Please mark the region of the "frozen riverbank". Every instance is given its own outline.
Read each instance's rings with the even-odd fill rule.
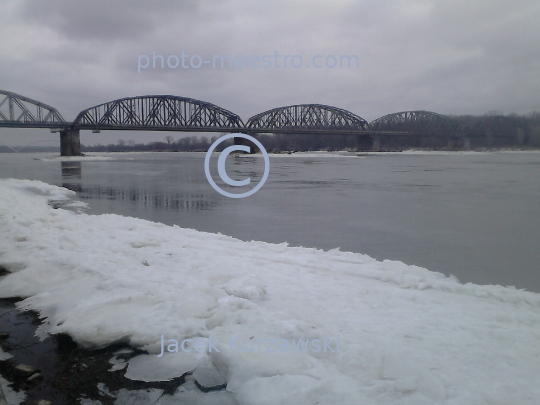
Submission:
[[[100,347],[123,341],[148,353],[131,360],[126,374],[146,381],[171,379],[195,370],[193,374],[226,381],[229,400],[243,404],[336,403],[359,404],[533,404],[540,395],[536,382],[540,371],[537,346],[540,341],[540,295],[498,286],[463,285],[444,275],[394,261],[379,262],[362,254],[301,248],[258,242],[242,242],[226,236],[206,233],[115,215],[94,216],[51,207],[74,196],[71,191],[39,182],[0,179],[0,264],[12,273],[0,280],[0,297],[20,296],[27,297],[19,306],[40,312],[45,321],[38,333],[68,333],[82,347]],[[340,337],[339,350],[295,350],[290,343]],[[269,340],[289,342],[289,350],[268,351],[268,345],[253,351],[230,349],[230,338],[240,336],[237,347],[249,349],[254,341]],[[207,344],[210,338],[218,341],[210,353],[207,345],[199,354],[191,345],[199,338]],[[162,357],[161,336],[180,342],[176,349],[173,340]],[[162,395],[161,403],[174,403],[173,396]],[[182,340],[192,340],[181,347]]]

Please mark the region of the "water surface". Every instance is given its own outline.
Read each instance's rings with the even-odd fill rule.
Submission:
[[[241,199],[231,199],[220,195],[208,185],[203,169],[204,153],[134,153],[100,154],[111,159],[79,162],[62,162],[57,159],[39,160],[52,154],[0,154],[0,177],[28,178],[68,187],[78,192],[79,197],[90,204],[89,214],[116,213],[211,232],[219,232],[245,240],[256,240],[327,249],[335,248],[367,254],[379,260],[390,259],[420,266],[449,275],[453,274],[466,283],[511,285],[540,293],[539,263],[540,217],[540,153],[488,153],[374,154],[357,156],[291,155],[270,156],[271,170],[266,185],[253,196]],[[262,173],[262,159],[258,157],[230,157],[227,162],[229,176],[239,179],[250,177],[256,182]]]

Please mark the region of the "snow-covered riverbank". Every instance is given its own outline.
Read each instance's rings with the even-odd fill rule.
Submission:
[[[195,369],[194,375],[212,375],[227,382],[228,397],[241,404],[474,404],[535,404],[540,395],[537,382],[540,371],[540,295],[499,286],[461,285],[456,279],[396,261],[379,262],[362,254],[289,247],[285,244],[243,242],[224,235],[206,233],[115,215],[94,216],[52,207],[75,196],[72,191],[36,181],[0,180],[0,264],[12,273],[0,280],[0,297],[26,296],[20,307],[39,311],[45,320],[40,334],[68,332],[79,345],[95,348],[123,340],[150,353],[131,360],[126,375],[147,381],[173,378]],[[237,347],[249,349],[253,343],[266,339],[281,342],[311,341],[339,336],[339,350],[278,350],[230,350],[230,338],[239,336]],[[199,338],[207,344],[211,336],[216,350],[197,350],[189,345]],[[168,344],[162,357],[161,335]],[[163,396],[161,402],[173,401]]]

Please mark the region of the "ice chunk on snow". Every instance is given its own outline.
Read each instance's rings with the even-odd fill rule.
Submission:
[[[117,394],[117,398],[115,401],[115,405],[149,405],[156,404],[158,399],[162,396],[163,390],[159,389],[155,389],[137,390],[131,391],[124,389],[120,389]]]
[[[127,365],[128,363],[123,359],[119,359],[115,356],[109,360],[109,363],[113,365],[114,366],[110,368],[109,371],[116,371],[124,369]]]
[[[150,382],[151,381],[169,381],[175,378],[183,375],[194,370],[199,363],[200,356],[189,353],[180,352],[178,353],[166,353],[161,357],[154,355],[139,355],[129,360],[129,365],[125,377],[134,380]]]
[[[109,388],[107,387],[105,383],[98,383],[97,386],[100,395],[104,396],[115,397],[115,395],[111,393]]]
[[[98,400],[95,401],[90,399],[84,398],[80,398],[80,405],[102,405],[102,402]]]
[[[0,361],[4,361],[9,359],[13,357],[10,353],[4,352],[2,348],[0,346]]]
[[[200,385],[206,388],[212,388],[220,386],[226,383],[226,379],[224,377],[213,364],[210,356],[206,356],[198,365],[193,372],[193,376]]]
[[[7,405],[18,405],[25,401],[27,395],[23,390],[15,391],[10,387],[11,383],[5,379],[0,375],[0,401],[2,398],[2,393],[5,398],[6,402],[7,400]]]
[[[160,405],[218,405],[239,405],[233,394],[224,390],[205,393],[201,392],[193,382],[189,381],[181,386],[174,395],[163,395],[159,401]]]

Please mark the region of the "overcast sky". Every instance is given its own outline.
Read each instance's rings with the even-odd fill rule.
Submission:
[[[141,95],[170,94],[208,101],[239,114],[245,121],[251,116],[275,107],[304,103],[321,103],[346,109],[370,121],[391,112],[423,109],[445,114],[482,114],[492,111],[524,113],[540,109],[540,0],[275,0],[269,1],[247,0],[97,0],[0,0],[0,88],[33,98],[56,107],[67,120],[72,121],[80,110],[118,98]],[[271,57],[272,67],[221,68],[210,63],[196,67],[200,61],[212,61],[214,55]],[[93,133],[84,131],[82,135],[83,144],[107,143],[119,138],[149,141],[164,138],[168,133],[139,134],[120,132]],[[0,144],[22,145],[33,139],[57,139],[58,135],[44,130],[31,131],[0,129]],[[351,67],[339,67],[339,55],[357,55],[358,65],[352,60]],[[147,55],[150,62],[148,68],[139,68],[137,61],[146,62],[143,55]],[[152,68],[153,52],[164,57],[164,69],[159,57]],[[284,56],[291,55],[284,68]],[[182,51],[186,56],[182,67]]]

